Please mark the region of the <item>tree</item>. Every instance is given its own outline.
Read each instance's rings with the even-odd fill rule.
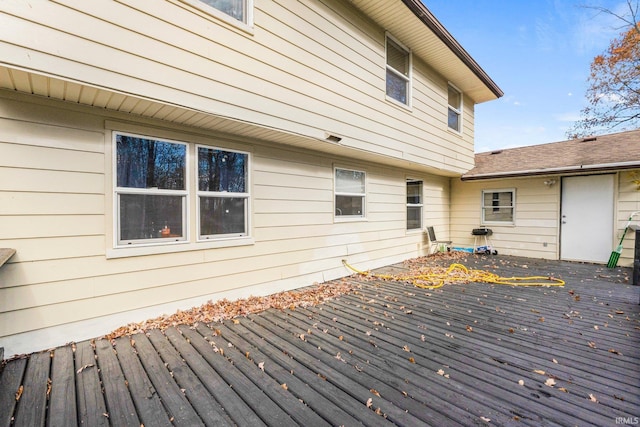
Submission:
[[[630,17],[618,15],[605,8],[595,8],[601,12],[610,14],[615,16],[624,22],[624,29],[616,39],[612,40],[607,50],[602,54],[595,57],[590,67],[589,86],[586,93],[588,104],[581,112],[581,117],[567,133],[567,138],[577,138],[613,130],[626,130],[640,127],[640,22],[638,18],[638,1],[634,6],[631,0],[627,0]]]

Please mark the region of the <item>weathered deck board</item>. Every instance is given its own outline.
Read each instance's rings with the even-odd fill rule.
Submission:
[[[44,425],[45,421],[46,407],[46,403],[48,391],[48,382],[50,366],[50,352],[41,352],[34,354],[29,358],[23,380],[23,392],[20,400],[21,404],[15,416],[14,426],[27,426]]]
[[[115,340],[115,347],[119,361],[128,384],[128,387],[136,407],[141,422],[146,426],[161,426],[163,427],[172,426],[168,415],[161,402],[157,392],[148,377],[142,365],[132,344],[135,340],[135,338],[122,337]]]
[[[292,399],[290,394],[281,383],[276,381],[265,372],[261,370],[251,359],[253,355],[241,352],[233,345],[225,349],[224,353],[226,358],[261,390],[293,420],[299,425],[308,426],[317,426],[319,427],[329,424],[298,399]],[[210,343],[216,340],[211,329],[199,325],[198,332],[203,331],[204,335],[200,335],[185,326],[179,328],[197,350],[203,355],[212,351]],[[270,420],[266,424],[275,424],[278,420]],[[289,418],[283,418],[283,422],[290,422]],[[206,352],[201,346],[209,346]],[[233,384],[235,389],[235,381]]]
[[[158,330],[153,330],[148,334],[151,342],[164,361],[167,368],[187,399],[193,407],[204,424],[209,426],[224,425],[230,425],[229,420],[223,413],[222,409],[212,395],[216,395],[216,390],[209,392],[183,359],[167,340],[163,333]]]
[[[79,342],[75,354],[71,345],[47,352],[9,360],[0,374],[0,427],[24,424],[71,425],[232,425],[474,425],[525,425],[532,426],[615,425],[617,416],[632,420],[640,415],[640,288],[627,285],[630,269],[607,269],[603,266],[502,257],[471,256],[463,262],[467,267],[488,269],[503,276],[539,275],[561,277],[567,281],[565,288],[529,288],[472,283],[427,290],[405,283],[372,279],[348,278],[358,291],[315,306],[279,311],[271,310],[239,320],[209,325],[181,326],[113,340]],[[406,263],[386,267],[383,272],[406,272]]]
[[[6,365],[0,374],[0,427],[7,427],[11,424],[18,401],[15,394],[19,392],[27,362],[27,358],[19,358]]]
[[[79,424],[97,426],[109,426],[108,418],[100,381],[98,374],[98,368],[92,343],[88,341],[84,341],[77,344],[75,354],[76,387]]]
[[[95,341],[96,351],[96,360],[100,369],[107,409],[109,423],[114,426],[138,426],[141,424],[136,412],[135,406],[129,392],[125,378],[112,345],[107,340],[103,339]]]
[[[170,416],[170,420],[177,425],[191,426],[204,425],[178,385],[174,380],[172,376],[165,366],[163,361],[145,334],[137,334],[135,337],[135,347],[146,373],[153,384],[155,390],[158,394]]]
[[[228,393],[223,392],[230,388],[228,383],[226,383],[214,369],[207,362],[211,356],[209,349],[198,352],[196,349],[199,345],[194,336],[188,343],[185,338],[178,336],[179,334],[174,328],[166,331],[166,335],[207,389],[217,400],[216,407],[220,407],[220,417],[225,420],[220,423],[230,423],[263,425],[262,421],[243,400],[238,398],[233,389]],[[196,348],[190,347],[195,344]],[[209,346],[208,342],[205,345]]]
[[[68,426],[70,427],[78,425],[77,418],[76,393],[75,380],[74,357],[73,349],[69,345],[55,349],[52,360],[51,371],[51,391],[49,401],[49,405],[47,425],[51,427],[56,426]]]

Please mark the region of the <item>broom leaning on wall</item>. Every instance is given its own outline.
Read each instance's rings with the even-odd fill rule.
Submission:
[[[640,211],[636,211],[631,214],[626,225],[621,237],[619,244],[616,249],[612,251],[607,266],[609,268],[614,268],[616,267],[621,254],[623,249],[623,241],[628,230],[631,222],[634,216],[640,213]]]

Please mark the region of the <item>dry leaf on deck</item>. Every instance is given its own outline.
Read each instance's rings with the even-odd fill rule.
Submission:
[[[369,398],[366,403],[367,408],[370,408],[371,407],[373,403],[372,402],[372,398]]]
[[[264,373],[264,362],[260,362],[258,365],[259,369],[261,369]]]
[[[550,386],[548,387],[553,387],[556,383],[554,379],[553,378],[549,378],[545,381],[545,385]]]

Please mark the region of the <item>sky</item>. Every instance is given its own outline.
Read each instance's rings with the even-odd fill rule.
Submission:
[[[475,151],[480,152],[567,140],[566,132],[580,116],[580,110],[587,105],[585,96],[590,65],[595,56],[606,51],[609,44],[622,30],[623,22],[609,14],[599,12],[592,7],[603,7],[618,13],[628,11],[626,0],[422,0],[427,7],[463,47],[502,89],[505,95],[500,99],[475,105]]]

